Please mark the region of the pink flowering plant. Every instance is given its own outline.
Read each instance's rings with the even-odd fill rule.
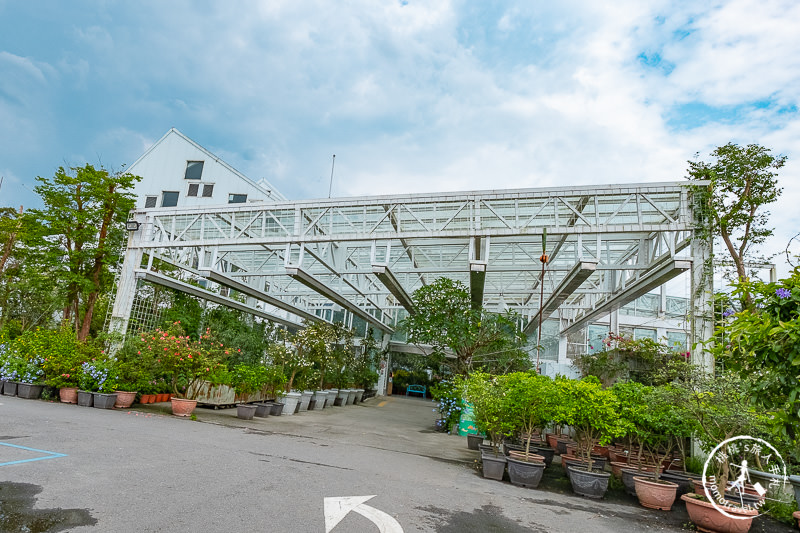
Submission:
[[[165,330],[160,329],[140,334],[137,352],[147,359],[151,358],[155,361],[156,367],[168,380],[173,395],[179,398],[196,399],[200,389],[199,385],[209,377],[215,375],[224,364],[224,360],[230,355],[231,349],[226,347],[215,338],[209,328],[197,340],[193,340],[185,332],[179,322],[175,322]]]

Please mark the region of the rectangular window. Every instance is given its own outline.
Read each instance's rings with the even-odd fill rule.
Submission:
[[[147,208],[152,208],[156,207],[158,198],[157,196],[147,196],[145,200],[145,204],[144,207]]]
[[[196,180],[200,180],[202,176],[204,161],[187,161],[187,164],[185,172],[185,179]]]
[[[634,339],[649,338],[653,340],[657,340],[657,332],[655,329],[645,328],[634,328]]]
[[[587,331],[587,341],[588,339],[587,353],[593,354],[604,350],[605,347],[602,341],[608,336],[609,330],[608,325],[595,325],[593,324],[588,326]]]
[[[162,194],[162,200],[161,207],[172,207],[177,206],[178,201],[179,193],[178,191],[164,191]]]
[[[228,203],[245,203],[247,199],[247,195],[245,194],[229,194],[229,199]]]
[[[214,185],[212,184],[205,184],[203,187],[202,197],[207,198],[208,198],[212,197],[213,193]]]
[[[684,332],[671,331],[667,331],[666,337],[668,346],[672,349],[679,352],[685,352],[687,344],[687,334]]]
[[[195,183],[191,183],[190,185],[189,183],[187,195],[189,197],[197,197],[198,195],[199,188],[199,184]]]

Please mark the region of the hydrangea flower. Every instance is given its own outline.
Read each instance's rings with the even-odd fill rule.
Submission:
[[[776,294],[779,298],[784,299],[786,299],[790,297],[792,292],[788,289],[784,288],[779,288],[776,290]]]
[[[734,310],[729,308],[724,311],[722,315],[725,319],[726,318],[734,314],[735,312]]]

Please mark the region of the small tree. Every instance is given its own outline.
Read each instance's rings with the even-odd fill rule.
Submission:
[[[430,345],[434,348],[431,356],[451,367],[452,373],[465,375],[471,371],[476,363],[486,364],[498,360],[510,370],[519,365],[521,350],[526,338],[517,326],[516,316],[512,313],[502,314],[490,313],[482,309],[473,309],[469,291],[463,283],[446,278],[439,279],[415,291],[413,296],[416,312],[405,318],[402,323],[402,328],[407,334],[409,343]],[[453,351],[456,357],[452,362],[445,357],[447,350]]]
[[[587,471],[591,471],[592,465],[591,454],[594,443],[602,445],[608,444],[611,440],[624,434],[624,428],[620,425],[619,402],[611,390],[603,389],[598,380],[587,379],[578,381],[572,379],[567,386],[567,392],[562,399],[566,408],[566,420],[575,430],[581,454],[587,463]]]
[[[496,456],[497,456],[503,437],[510,435],[514,427],[512,420],[508,415],[508,405],[503,384],[497,377],[481,372],[475,372],[466,379],[465,386],[465,396],[468,402],[473,403],[473,408],[475,423],[479,430],[489,436]]]
[[[742,281],[748,278],[744,263],[753,255],[753,247],[763,242],[773,231],[768,225],[769,214],[765,207],[776,201],[783,190],[777,186],[777,171],[784,166],[787,156],[773,156],[768,148],[753,144],[743,147],[730,143],[715,149],[711,154],[713,162],[689,161],[688,180],[709,180],[710,184],[704,200],[712,234],[721,238],[732,260],[738,279]],[[751,304],[749,293],[742,293],[742,303],[747,306]]]
[[[506,415],[514,426],[522,434],[525,445],[525,460],[529,459],[531,441],[535,432],[540,431],[550,422],[553,405],[557,399],[553,392],[553,382],[549,377],[531,373],[518,372],[502,376],[500,380],[505,390],[506,404]]]

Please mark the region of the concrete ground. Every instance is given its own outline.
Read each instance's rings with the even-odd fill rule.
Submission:
[[[527,489],[481,478],[477,453],[466,449],[466,438],[433,432],[434,404],[428,400],[400,397],[375,398],[364,404],[247,421],[235,418],[235,409],[216,410],[197,408],[195,421],[170,416],[168,404],[149,404],[118,412],[0,396],[0,531],[55,532],[187,532],[246,531],[347,533],[377,531],[396,533],[395,523],[406,533],[422,531],[455,532],[596,532],[681,531],[689,522],[682,502],[667,513],[645,509],[618,489],[599,502],[575,496],[557,464],[549,468],[539,489]],[[751,531],[787,532],[791,529],[760,517]]]

